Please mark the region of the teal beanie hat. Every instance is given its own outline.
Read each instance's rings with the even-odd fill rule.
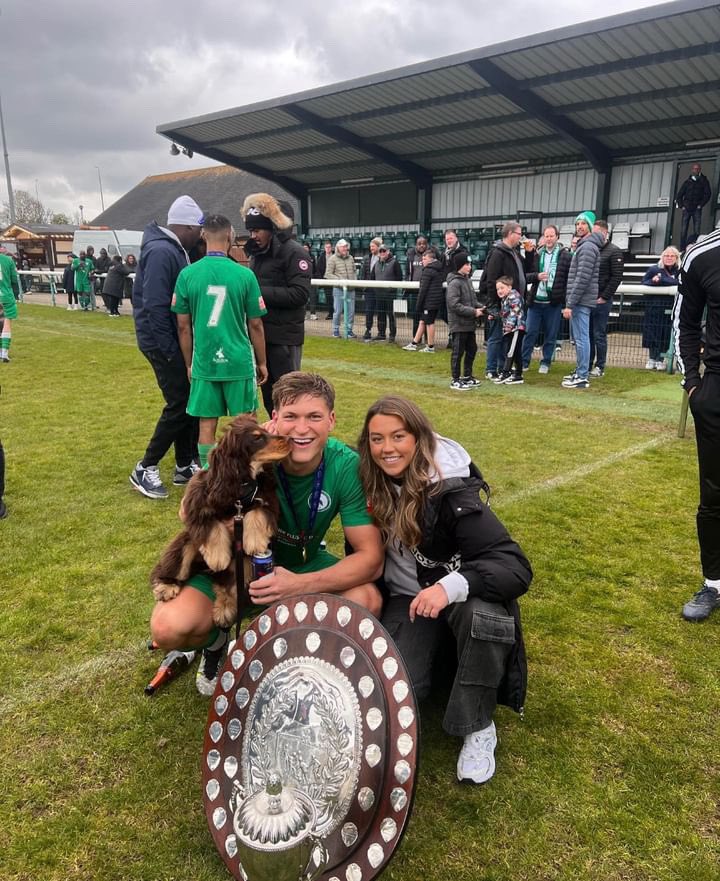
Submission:
[[[579,213],[575,219],[576,224],[581,221],[586,222],[591,231],[596,219],[595,213],[589,210],[587,210]]]

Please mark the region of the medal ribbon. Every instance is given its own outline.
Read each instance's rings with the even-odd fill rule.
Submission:
[[[282,466],[278,464],[277,471],[280,484],[300,539],[303,564],[307,562],[307,544],[311,538],[319,510],[325,467],[324,456],[314,474],[312,493],[310,497],[310,509],[308,519],[308,531],[303,530],[294,504],[287,475]]]

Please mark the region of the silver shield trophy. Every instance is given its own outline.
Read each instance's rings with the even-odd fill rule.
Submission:
[[[216,847],[234,877],[248,881],[371,881],[385,868],[402,836],[412,803],[418,747],[417,708],[405,666],[391,638],[378,621],[363,608],[331,595],[297,597],[271,606],[250,624],[229,653],[210,706],[203,755],[203,782],[206,816]]]

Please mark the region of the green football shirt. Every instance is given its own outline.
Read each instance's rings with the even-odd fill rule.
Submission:
[[[292,499],[292,506],[288,504],[282,485],[277,485],[280,504],[279,531],[274,541],[275,564],[297,572],[304,567],[300,532],[305,530],[307,562],[311,562],[318,552],[320,545],[334,518],[339,512],[343,527],[371,525],[374,520],[368,511],[366,499],[359,476],[359,455],[345,444],[335,438],[328,438],[324,454],[325,468],[318,512],[312,533],[308,535],[311,497],[316,473],[304,476],[286,475]]]
[[[13,280],[16,285],[19,285],[18,276],[15,264],[12,258],[6,254],[0,254],[0,301],[4,301],[10,304],[15,304],[15,298],[13,288]]]
[[[233,381],[253,378],[255,374],[255,362],[247,327],[247,319],[260,317],[267,314],[255,273],[224,256],[207,256],[182,270],[177,279],[171,308],[174,313],[190,315],[193,329],[193,351],[191,375],[193,379],[212,381]]]

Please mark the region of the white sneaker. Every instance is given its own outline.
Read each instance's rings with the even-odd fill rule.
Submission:
[[[309,317],[309,320],[313,321],[317,321],[317,316],[315,313],[311,313]]]
[[[66,307],[66,311],[73,311],[73,306],[74,305],[70,304]]]
[[[420,349],[421,352],[426,353],[435,353],[435,349],[434,346],[432,346],[426,345],[424,348]]]
[[[665,371],[666,369],[666,364],[664,360],[658,360],[655,364],[655,369],[658,371]]]
[[[214,693],[221,670],[224,664],[228,652],[229,630],[221,630],[217,640],[218,646],[213,649],[206,648],[202,650],[200,662],[196,674],[196,690],[205,697],[211,697]]]
[[[645,369],[648,370],[654,370],[657,368],[657,364],[658,362],[653,359],[648,359],[645,365]]]
[[[539,365],[538,372],[540,374],[548,374],[549,372],[549,366],[546,364],[542,363]]]
[[[410,351],[417,351],[418,347],[414,342],[410,342],[410,343],[404,346],[403,345],[403,350]]]
[[[457,777],[460,782],[466,781],[481,784],[491,779],[495,771],[495,760],[494,753],[497,743],[496,726],[492,723],[480,731],[474,732],[466,736],[457,763]]]

